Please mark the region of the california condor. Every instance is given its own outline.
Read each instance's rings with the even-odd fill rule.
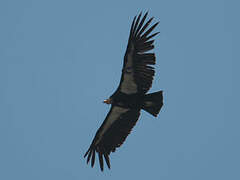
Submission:
[[[155,54],[147,52],[154,48],[153,42],[152,38],[158,34],[159,32],[152,34],[153,29],[157,26],[159,22],[149,27],[149,25],[154,18],[150,18],[144,25],[148,12],[141,18],[141,12],[137,17],[135,16],[131,26],[130,34],[126,51],[124,58],[124,61],[120,83],[117,89],[110,98],[103,102],[107,104],[111,104],[111,108],[100,128],[98,130],[89,148],[83,157],[87,157],[87,164],[91,159],[91,165],[93,168],[95,161],[95,154],[98,153],[101,172],[104,169],[103,156],[104,158],[109,169],[110,169],[110,164],[109,155],[122,145],[128,135],[136,123],[140,115],[141,108],[156,117],[160,111],[163,104],[162,90],[154,93],[146,94],[151,87],[155,71],[153,66],[155,63]]]

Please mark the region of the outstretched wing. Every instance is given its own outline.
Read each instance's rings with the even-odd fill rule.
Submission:
[[[88,150],[85,154],[84,157],[88,156],[87,157],[87,164],[91,159],[91,165],[93,168],[95,161],[95,154],[98,153],[99,158],[99,162],[101,170],[103,171],[104,167],[103,158],[103,156],[105,160],[109,169],[110,169],[110,162],[109,157],[110,153],[115,151],[116,149],[117,148],[121,146],[130,132],[136,123],[139,117],[140,113],[140,109],[131,109],[125,108],[118,106],[112,106],[106,118],[101,126],[98,130]]]
[[[151,40],[154,36],[158,34],[159,32],[152,34],[151,33],[156,26],[157,26],[159,22],[155,23],[154,25],[149,27],[149,25],[154,18],[151,18],[144,24],[146,18],[148,13],[145,14],[141,20],[141,12],[136,19],[136,15],[132,23],[128,43],[127,49],[124,58],[124,62],[123,66],[121,79],[120,84],[117,91],[119,90],[124,93],[128,94],[141,93],[145,93],[151,88],[153,77],[155,72],[153,67],[151,65],[155,64],[155,53],[147,53],[147,51],[151,50],[155,47],[153,46],[154,40]]]

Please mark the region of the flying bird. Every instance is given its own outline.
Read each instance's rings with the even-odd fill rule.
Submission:
[[[109,170],[110,168],[110,161],[109,156],[111,152],[115,152],[116,148],[121,146],[129,134],[139,118],[141,109],[145,110],[153,116],[157,117],[163,104],[163,100],[162,91],[146,94],[151,87],[155,71],[153,66],[155,63],[155,54],[147,51],[151,51],[154,47],[152,38],[160,32],[152,33],[152,32],[159,22],[158,22],[151,26],[149,26],[153,19],[153,17],[151,18],[145,23],[148,13],[148,11],[141,19],[142,13],[134,17],[130,31],[127,48],[125,53],[120,83],[116,91],[108,99],[104,100],[104,103],[111,104],[111,108],[100,128],[98,129],[94,138],[89,148],[83,157],[87,157],[87,164],[91,159],[91,166],[94,167],[96,152],[98,155],[101,172],[104,168],[104,158]]]

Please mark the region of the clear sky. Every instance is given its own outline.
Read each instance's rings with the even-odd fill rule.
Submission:
[[[239,1],[219,0],[182,0],[102,1],[24,0],[0,0],[0,7],[0,179],[5,180],[23,179],[28,180],[63,180],[108,179],[121,180],[126,179],[197,180],[236,180],[240,179],[240,129],[239,107],[240,97],[239,73],[240,25]],[[101,172],[98,163],[92,170],[83,157],[95,134],[105,117],[110,107],[101,102],[113,93],[120,80],[122,64],[132,19],[141,11],[149,11],[149,15],[155,17],[155,22],[161,20],[156,30],[162,32],[156,38],[154,51],[157,57],[156,74],[151,91],[164,90],[164,107],[157,119],[143,111],[137,124],[121,148],[110,156],[113,169]]]

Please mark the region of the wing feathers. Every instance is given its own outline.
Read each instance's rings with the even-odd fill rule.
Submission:
[[[155,55],[152,53],[145,53],[143,54],[138,55],[137,53],[136,58],[140,60],[139,61],[143,62],[143,64],[146,60],[146,62],[151,62],[155,64]],[[149,63],[145,63],[147,64]]]
[[[99,162],[101,170],[102,172],[104,168],[103,159],[102,153],[98,153],[99,158]]]
[[[116,115],[116,110],[113,109],[119,109],[119,107],[117,106],[112,106],[112,107],[105,120],[102,125],[97,132],[89,149],[84,156],[85,158],[87,155],[87,164],[91,159],[91,164],[92,168],[94,166],[95,158],[95,154],[97,151],[99,158],[99,164],[102,172],[104,168],[103,155],[108,168],[110,169],[110,161],[109,157],[110,153],[115,151],[116,149],[117,148],[121,146],[136,123],[139,117],[140,113],[140,109],[127,109],[127,111],[121,111],[121,115],[120,116]],[[111,122],[113,117],[116,118],[112,124],[106,128],[106,127],[110,118]],[[103,130],[105,130],[103,134],[102,133]]]
[[[90,150],[90,151],[87,158],[87,163],[89,163],[92,153],[92,150]]]
[[[154,17],[150,18],[141,30],[136,36],[139,37],[140,37],[140,36],[145,30],[149,25],[153,19],[153,18]]]
[[[144,39],[143,40],[143,41],[147,41],[155,36],[161,32],[157,32]]]
[[[95,162],[95,150],[93,150],[91,162],[91,167],[93,167]]]
[[[136,31],[135,36],[137,35],[143,24],[148,14],[148,12],[146,13],[145,14],[140,23]]]
[[[159,23],[158,21],[157,23],[156,23],[150,28],[149,29],[149,30],[145,32],[142,36],[142,38],[146,38],[152,31]]]
[[[142,14],[142,11],[138,16],[138,17],[134,26],[133,32],[135,35],[134,31],[135,32],[139,22],[140,18]]]
[[[159,23],[158,22],[151,26],[150,25],[154,17],[151,18],[144,24],[148,14],[147,11],[141,20],[141,12],[136,18],[136,15],[134,19],[131,27],[127,50],[124,57],[124,62],[123,71],[119,87],[121,92],[126,93],[124,94],[146,93],[151,87],[154,74],[154,68],[149,66],[155,64],[155,53],[146,53],[154,48],[154,44],[153,46],[154,41],[152,38],[160,32],[158,32],[151,34],[152,32]],[[144,78],[147,76],[152,76],[152,78]],[[131,69],[131,71],[127,70]]]
[[[85,152],[84,159],[86,157],[91,149],[90,147],[86,153]]]
[[[110,163],[109,156],[105,154],[104,153],[104,157],[108,167],[110,170]]]
[[[135,24],[136,16],[135,16],[132,23],[130,33],[131,31],[131,35],[133,31],[134,33],[133,29]]]

